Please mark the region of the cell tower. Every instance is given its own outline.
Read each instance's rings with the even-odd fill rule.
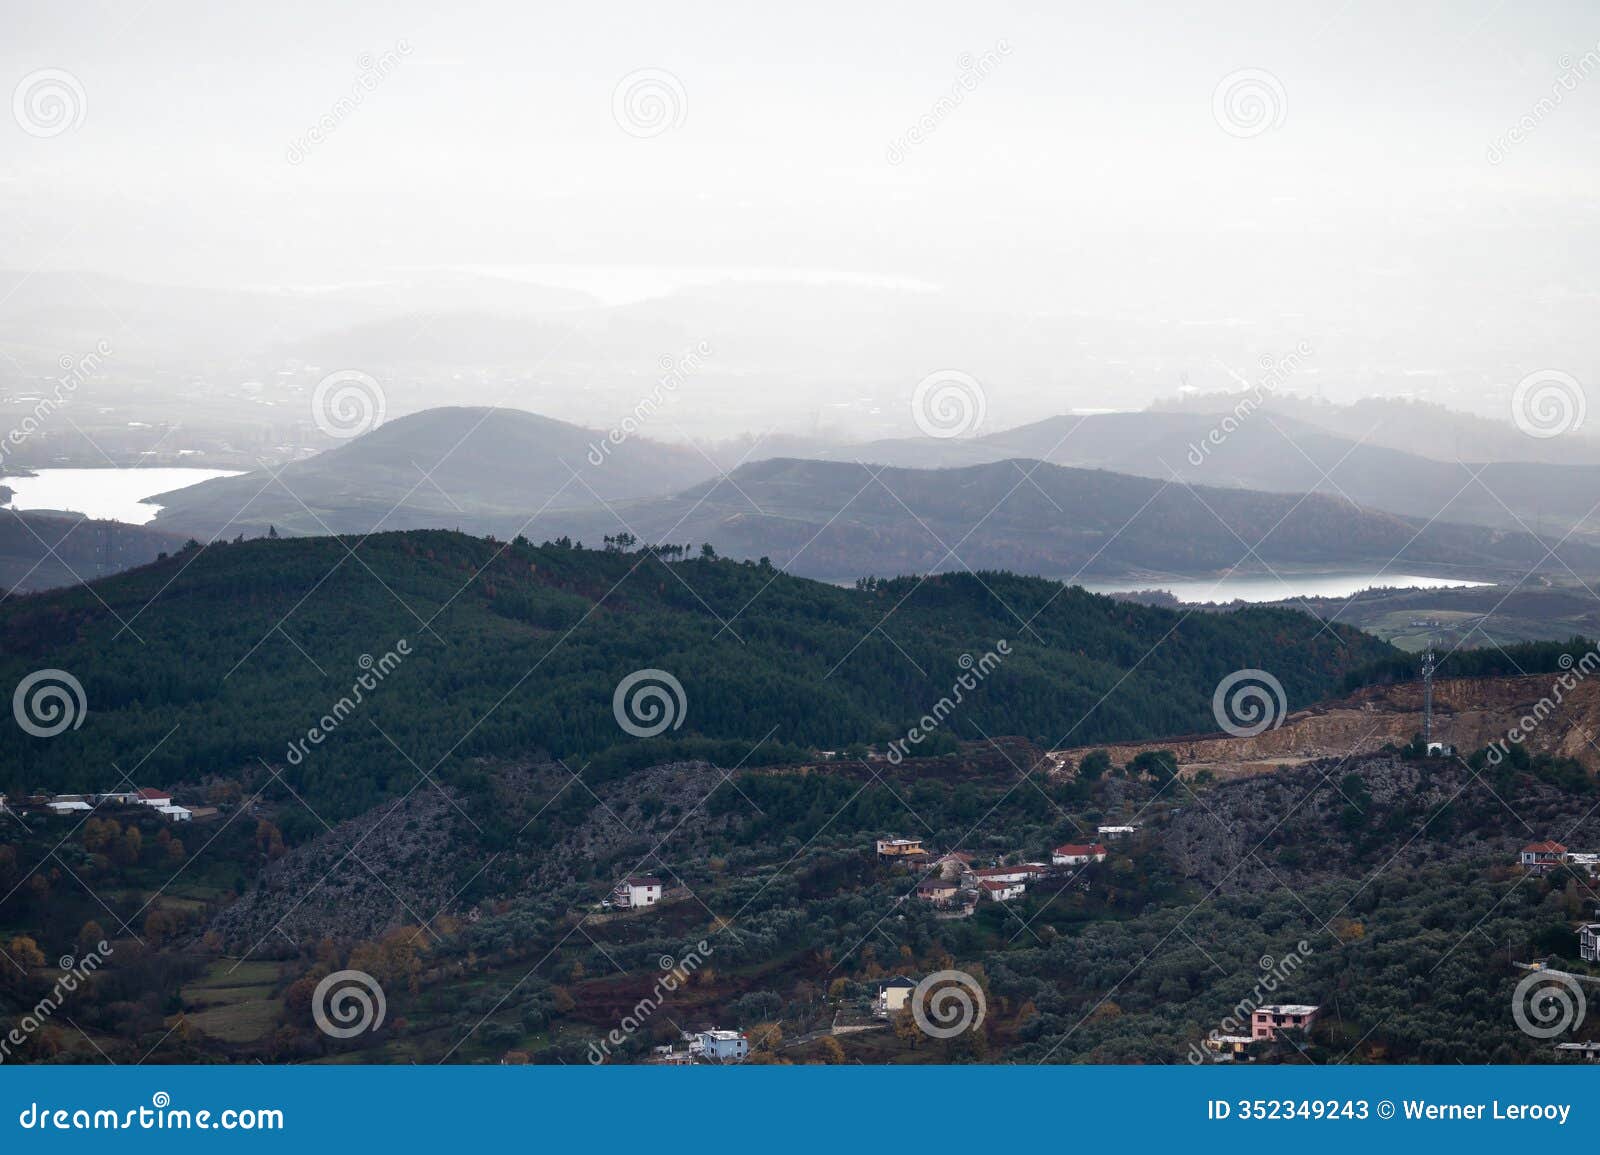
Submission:
[[[1431,638],[1421,665],[1421,671],[1424,682],[1424,750],[1428,749],[1432,742],[1433,724],[1433,679],[1438,666]]]

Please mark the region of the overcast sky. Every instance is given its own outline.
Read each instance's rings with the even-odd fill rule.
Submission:
[[[1600,67],[1600,8],[1579,2],[1076,4],[818,3],[797,7],[714,4],[337,3],[291,0],[249,6],[157,2],[8,5],[0,61],[7,92],[42,69],[65,70],[83,94],[66,132],[34,136],[8,121],[0,154],[0,265],[99,270],[170,283],[307,286],[377,279],[416,268],[511,268],[627,298],[713,271],[743,270],[931,285],[1001,307],[1228,326],[1304,316],[1310,329],[1363,328],[1417,336],[1408,353],[1418,369],[1455,363],[1463,346],[1592,374]],[[643,70],[666,102],[664,125],[618,113],[618,82]],[[1230,111],[1218,85],[1243,70],[1241,108]]]

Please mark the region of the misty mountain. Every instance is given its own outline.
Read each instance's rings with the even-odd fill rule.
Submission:
[[[1442,462],[1538,462],[1568,465],[1600,464],[1600,442],[1581,426],[1556,437],[1538,438],[1527,435],[1508,420],[1495,420],[1430,402],[1401,397],[1366,397],[1344,406],[1294,394],[1282,393],[1264,398],[1262,409],[1278,421],[1290,421],[1355,441],[1392,449]],[[1240,401],[1240,393],[1205,393],[1151,406],[1157,411],[1196,412],[1213,416],[1231,412]]]
[[[430,410],[391,421],[340,447],[284,467],[277,476],[261,471],[210,481],[149,499],[162,506],[153,527],[203,537],[263,534],[269,526],[291,534],[366,533],[379,529],[458,527],[480,533],[513,534],[539,511],[581,507],[672,492],[716,472],[698,452],[631,437],[609,446],[603,433],[517,410],[450,407]]]
[[[1545,562],[1545,546],[1532,536],[1437,521],[1431,524],[1364,508],[1325,494],[1300,496],[1160,482],[1143,477],[1015,460],[951,469],[923,470],[783,459],[752,464],[666,500],[636,502],[586,514],[558,514],[540,521],[544,536],[554,530],[587,540],[628,531],[647,541],[711,542],[719,552],[742,558],[764,557],[798,575],[838,581],[863,576],[996,568],[1057,578],[1211,573],[1236,566],[1249,570],[1273,567],[1385,568],[1396,575],[1417,567],[1447,567],[1454,575],[1521,575]],[[1593,570],[1600,562],[1600,550],[1567,542],[1559,557],[1575,568]]]
[[[1531,531],[1558,537],[1576,526],[1579,536],[1600,533],[1592,516],[1600,484],[1600,465],[1552,464],[1530,461],[1503,461],[1475,464],[1438,460],[1327,431],[1269,410],[1258,410],[1223,426],[1225,415],[1198,411],[1153,411],[1061,416],[972,439],[892,438],[833,451],[834,458],[911,467],[960,466],[1015,457],[1036,459],[1073,467],[1106,469],[1163,480],[1282,493],[1320,493],[1404,516],[1466,523],[1513,531]]]

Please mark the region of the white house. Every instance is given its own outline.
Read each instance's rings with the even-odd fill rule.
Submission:
[[[718,1062],[740,1061],[747,1056],[749,1049],[748,1038],[737,1030],[709,1030],[699,1032],[696,1037],[694,1049],[704,1058]]]
[[[1600,923],[1590,923],[1581,927],[1579,931],[1580,945],[1580,956],[1584,961],[1593,962],[1600,962]]]
[[[182,806],[169,804],[163,806],[155,807],[156,811],[161,814],[170,821],[177,822],[191,821],[193,817],[192,811]]]
[[[1026,888],[1024,882],[1005,882],[984,880],[980,884],[981,890],[984,897],[1000,902],[1009,901],[1023,894]]]
[[[1027,881],[1032,875],[1031,869],[1026,865],[1016,865],[979,869],[971,872],[979,882],[1019,883]]]
[[[1091,844],[1065,844],[1054,849],[1051,860],[1053,865],[1058,866],[1083,865],[1092,862],[1103,862],[1108,854],[1107,848],[1098,842]]]
[[[1097,832],[1102,838],[1118,838],[1130,836],[1138,831],[1138,827],[1133,825],[1099,825]]]
[[[93,809],[89,803],[80,799],[72,800],[57,800],[49,802],[47,806],[54,813],[60,815],[70,814],[76,812],[86,812]]]
[[[136,793],[137,801],[141,804],[157,808],[171,805],[173,800],[170,792],[149,788],[139,788]]]
[[[879,1015],[886,1016],[897,1012],[904,1008],[916,984],[911,980],[903,976],[896,976],[880,986],[878,994],[877,1009]]]
[[[656,904],[662,896],[663,887],[659,879],[649,876],[628,877],[616,884],[612,894],[612,900],[615,905],[622,908],[633,908],[644,907]]]

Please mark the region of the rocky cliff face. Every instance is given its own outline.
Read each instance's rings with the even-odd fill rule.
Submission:
[[[1118,766],[1147,750],[1171,750],[1185,773],[1209,768],[1221,777],[1257,773],[1316,759],[1374,752],[1389,744],[1404,745],[1421,731],[1423,686],[1415,682],[1366,689],[1291,713],[1279,727],[1252,737],[1238,738],[1222,734],[1180,736],[1157,741],[1104,747]],[[1531,751],[1575,758],[1593,771],[1600,770],[1600,749],[1594,738],[1600,730],[1600,677],[1584,679],[1573,671],[1565,676],[1574,683],[1570,689],[1559,684],[1560,673],[1511,678],[1445,679],[1435,682],[1434,737],[1464,753],[1489,745],[1527,717],[1534,721],[1522,743]],[[1091,746],[1055,752],[1053,773],[1072,774]]]

